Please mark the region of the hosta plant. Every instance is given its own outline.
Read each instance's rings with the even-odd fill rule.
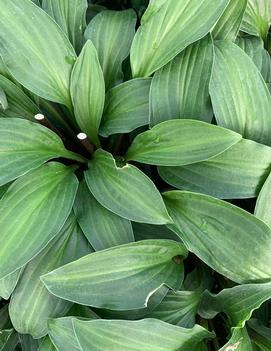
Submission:
[[[111,1],[63,0],[0,0],[0,351],[271,351],[270,309],[271,279],[271,82],[270,38],[271,0],[117,0]]]

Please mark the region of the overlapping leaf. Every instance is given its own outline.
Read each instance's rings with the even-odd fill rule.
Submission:
[[[54,346],[49,337],[48,336],[44,338],[39,347],[37,351],[57,351],[57,350]]]
[[[9,299],[12,292],[14,291],[15,287],[16,286],[20,276],[22,269],[19,269],[12,273],[11,273],[0,280],[0,297],[1,297],[7,300],[8,299]]]
[[[230,0],[225,10],[213,29],[212,31],[212,35],[215,40],[230,40],[234,41],[236,38],[242,22],[243,17],[247,4],[247,0]]]
[[[88,5],[87,0],[43,0],[42,5],[43,9],[56,21],[69,38],[70,41],[78,53],[82,47],[83,37],[83,33],[85,29],[86,25],[86,12]]]
[[[233,205],[206,195],[194,193],[178,191],[172,191],[163,194],[165,201],[170,214],[174,221],[174,225],[171,226],[184,242],[189,251],[193,252],[203,261],[208,265],[221,274],[238,283],[259,282],[271,281],[271,277],[270,262],[271,258],[269,253],[271,245],[271,229],[266,224],[249,213]]]
[[[135,32],[136,16],[134,10],[118,11],[107,11],[109,10],[100,12],[89,24],[85,33],[85,38],[91,40],[96,48],[105,79],[106,90],[117,84],[123,77],[121,66],[123,61],[129,55],[130,48]]]
[[[57,296],[82,304],[101,308],[105,308],[115,310],[124,310],[141,308],[146,307],[150,296],[160,287],[164,284],[173,289],[178,289],[182,283],[183,275],[183,268],[182,259],[187,255],[186,250],[182,244],[168,240],[148,240],[119,246],[93,253],[60,268],[42,277],[42,279],[49,291]],[[173,261],[174,256],[181,257]]]
[[[151,2],[142,19],[142,23],[137,32],[131,48],[131,64],[134,77],[141,77],[150,75],[165,65],[184,49],[189,45],[203,37],[208,33],[219,18],[227,5],[228,0],[186,0],[184,1],[174,0],[165,1]]]
[[[149,124],[149,94],[151,79],[149,78],[139,78],[137,79],[133,79],[119,85],[108,91],[101,125],[99,132],[102,136],[107,136],[118,133],[127,133],[141,126]]]
[[[240,134],[234,133],[232,131],[199,121],[189,120],[170,120],[158,124],[148,131],[140,134],[135,138],[126,155],[126,159],[137,161],[144,163],[165,166],[180,166],[206,160],[221,153],[238,142],[241,138]]]
[[[76,59],[76,55],[72,46],[64,33],[51,17],[44,11],[28,0],[16,0],[12,1],[0,0],[1,11],[0,38],[1,45],[0,52],[8,69],[15,78],[19,82],[32,92],[46,99],[61,103],[69,107],[71,106],[69,91],[69,85],[71,70]],[[18,57],[20,57],[20,63],[18,66]],[[28,18],[31,13],[31,20]]]
[[[243,31],[253,35],[260,36],[264,39],[266,38],[271,21],[271,4],[269,0],[248,0],[247,7],[244,16],[241,29]]]
[[[102,150],[97,150],[94,155],[94,159],[89,162],[89,168],[85,173],[85,177],[88,187],[98,202],[109,210],[122,217],[133,221],[157,224],[162,224],[169,223],[171,220],[168,214],[160,194],[150,179],[142,172],[134,166],[127,164],[121,166],[117,166],[116,162],[110,153]]]
[[[40,166],[48,160],[59,157],[64,157],[83,161],[84,158],[70,151],[66,150],[60,138],[52,131],[40,125],[26,120],[15,118],[0,118],[0,185],[5,184],[30,171]]]
[[[37,105],[32,101],[20,87],[13,82],[1,75],[0,76],[0,86],[3,90],[6,96],[7,100],[7,105],[6,109],[0,109],[0,117],[16,117],[25,118],[30,120],[34,120],[34,116],[39,113],[39,109]]]
[[[214,318],[216,314],[222,312],[226,313],[229,318],[232,327],[244,327],[246,322],[250,319],[253,311],[261,306],[266,301],[271,298],[271,283],[266,283],[262,284],[251,284],[239,285],[229,289],[225,289],[216,295],[210,293],[206,291],[201,301],[201,305],[198,313],[205,318],[209,319]]]
[[[150,124],[154,125],[163,121],[174,118],[186,118],[197,119],[210,122],[213,116],[209,93],[209,84],[213,62],[213,43],[210,35],[191,45],[178,55],[172,61],[155,73],[154,77],[152,81],[150,97]]]
[[[99,146],[98,131],[104,105],[105,93],[104,79],[98,59],[97,52],[91,41],[87,41],[74,66],[71,78],[71,96],[74,108],[75,118],[81,130],[87,134],[92,142],[98,146]]]
[[[241,37],[237,38],[236,42],[247,54],[253,61],[258,68],[262,75],[265,81],[265,82],[270,83],[271,81],[271,61],[270,57],[268,53],[264,48],[264,44],[262,40],[260,38],[252,36],[244,36],[246,37]]]
[[[88,240],[96,251],[127,243],[134,241],[133,231],[131,223],[129,220],[120,217],[102,206],[94,197],[90,192],[84,180],[80,184],[75,203],[74,208],[79,224]]]
[[[115,320],[107,321],[103,320],[81,321],[73,319],[73,323],[74,329],[82,351],[87,351],[91,349],[97,351],[101,348],[105,350],[113,346],[120,351],[125,351],[129,349],[136,351],[153,351],[154,349],[158,351],[173,351],[179,349],[183,351],[196,351],[204,339],[212,337],[212,334],[205,329],[197,325],[192,329],[187,329],[170,325],[161,321],[153,319],[147,319],[139,321],[119,321]]]
[[[229,341],[225,346],[218,350],[221,351],[253,351],[252,345],[248,334],[246,328],[233,328],[232,333],[232,335]]]
[[[228,41],[218,41],[215,45],[215,56],[214,67],[210,87],[210,92],[216,119],[219,125],[233,130],[241,134],[246,138],[271,146],[271,140],[270,136],[271,130],[271,96],[267,86],[258,69],[248,56],[236,45]]]
[[[266,223],[270,226],[271,226],[271,207],[270,203],[271,185],[271,175],[269,175],[266,180],[263,186],[257,199],[257,201],[255,209],[255,215]]]
[[[75,335],[72,322],[72,317],[62,317],[64,318],[53,319],[48,321],[49,336],[53,343],[57,348],[58,351],[66,351],[67,347],[68,344],[69,346],[69,351],[81,351],[81,350]]]
[[[167,183],[179,189],[187,190],[202,193],[224,199],[251,198],[257,196],[262,186],[270,171],[271,163],[271,151],[270,147],[260,144],[250,140],[242,139],[242,140],[224,152],[206,161],[181,167],[159,167],[159,174]]]
[[[23,271],[18,284],[12,296],[9,308],[10,318],[16,330],[22,334],[29,334],[36,338],[40,338],[46,335],[48,331],[47,326],[47,322],[49,318],[54,318],[65,315],[71,307],[71,303],[60,299],[50,294],[41,281],[40,276],[47,273],[56,268],[74,260],[91,252],[89,245],[79,227],[73,214],[67,221],[55,240],[48,244],[46,248],[29,263]]]
[[[9,188],[0,201],[0,225],[1,229],[0,248],[1,263],[0,270],[0,278],[2,278],[18,269],[24,265],[42,250],[56,235],[63,225],[71,210],[78,184],[77,180],[73,173],[73,168],[65,166],[59,163],[49,163],[31,172],[15,181]]]

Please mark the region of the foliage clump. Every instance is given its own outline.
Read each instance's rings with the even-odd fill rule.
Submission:
[[[271,69],[270,48],[271,0],[98,0],[0,0],[0,323],[0,351],[128,351],[271,351],[270,309],[271,287],[271,175]]]

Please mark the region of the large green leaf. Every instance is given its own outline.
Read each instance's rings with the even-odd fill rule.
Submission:
[[[264,43],[262,39],[258,37],[250,36],[245,36],[243,37],[238,37],[236,41],[236,44],[242,48],[246,53],[253,61],[260,71],[265,81],[265,82],[270,83],[271,81],[271,61],[269,53],[264,48]]]
[[[245,10],[247,5],[247,0],[230,0],[223,14],[218,21],[212,31],[212,35],[215,40],[221,40],[225,39],[234,41],[236,38],[240,28]]]
[[[271,206],[270,202],[271,188],[271,174],[269,174],[263,186],[257,199],[255,210],[255,216],[262,220],[270,226],[271,226]]]
[[[218,124],[222,126],[233,130],[241,134],[246,138],[251,139],[264,144],[271,145],[271,96],[267,86],[258,69],[249,57],[235,44],[228,41],[218,41],[215,45],[215,58],[213,72],[210,87],[210,92],[216,119]]]
[[[83,39],[83,35],[86,25],[86,12],[88,4],[87,0],[43,0],[42,5],[43,9],[56,21],[69,38],[70,41],[78,53],[82,46]]]
[[[158,124],[149,130],[137,136],[128,150],[126,157],[127,160],[132,160],[144,163],[165,166],[180,166],[195,163],[206,160],[221,153],[238,142],[241,138],[240,134],[234,133],[232,131],[200,121],[190,120],[170,120]]]
[[[127,243],[134,241],[133,231],[131,223],[129,220],[122,218],[108,210],[99,203],[90,192],[84,180],[80,184],[75,203],[74,208],[79,224],[88,240],[96,251]]]
[[[13,183],[0,201],[0,225],[1,229],[0,246],[0,255],[1,259],[0,274],[1,279],[24,265],[41,251],[56,235],[63,225],[71,210],[75,196],[78,184],[76,177],[74,176],[72,167],[66,167],[59,163],[50,163],[44,165],[37,169],[20,178]]]
[[[158,1],[158,4],[152,1],[142,19],[142,23],[137,32],[132,45],[131,52],[131,63],[134,77],[148,76],[162,67],[170,61],[186,47],[192,43],[200,39],[208,33],[221,15],[229,0],[169,0],[167,1]]]
[[[85,173],[85,179],[90,190],[96,199],[107,209],[122,217],[138,222],[157,224],[165,224],[171,221],[159,192],[150,179],[142,172],[134,166],[128,164],[121,166],[117,166],[116,162],[111,154],[100,149],[95,152],[94,157],[89,163],[89,168]]]
[[[212,294],[207,291],[205,292],[201,301],[201,305],[198,313],[204,318],[211,319],[215,317],[219,313],[223,312],[228,316],[232,327],[244,327],[246,322],[250,319],[253,311],[261,306],[266,301],[271,298],[271,283],[267,283],[263,284],[248,284],[236,286],[232,288],[222,290],[218,295]]]
[[[9,299],[11,294],[14,290],[18,282],[20,274],[21,274],[22,270],[23,269],[19,269],[12,273],[11,273],[0,280],[0,297],[1,297],[7,300],[8,299]]]
[[[98,146],[99,142],[98,136],[97,136],[104,105],[105,94],[105,90],[103,74],[98,59],[97,52],[91,41],[87,41],[82,50],[73,68],[71,79],[71,96],[74,108],[75,118],[80,128],[89,136],[90,140]]]
[[[61,157],[69,158],[81,161],[85,160],[81,156],[70,151],[66,150],[60,138],[52,131],[36,123],[17,118],[0,118],[0,185],[5,184],[30,171],[38,167],[47,161],[54,158]]]
[[[200,192],[220,198],[228,199],[245,198],[251,198],[257,196],[262,186],[270,171],[271,161],[271,148],[267,146],[260,144],[250,140],[242,139],[242,140],[224,152],[206,161],[181,167],[159,167],[159,174],[167,183],[179,189],[187,190],[196,192]]]
[[[265,40],[271,23],[271,2],[268,0],[248,0],[247,6],[242,23],[241,30],[248,33],[252,35],[260,36]]]
[[[10,318],[16,330],[22,334],[29,334],[36,338],[40,338],[46,335],[48,332],[47,322],[49,318],[55,318],[65,315],[69,310],[71,306],[70,302],[58,298],[49,293],[41,281],[39,277],[59,267],[91,252],[90,247],[79,227],[73,214],[71,215],[62,229],[55,239],[49,243],[44,250],[29,263],[24,270],[21,276],[18,284],[13,293],[9,307]]]
[[[210,122],[213,116],[209,93],[209,84],[213,62],[213,43],[210,35],[191,45],[178,55],[172,61],[155,73],[154,77],[152,81],[150,97],[150,120],[152,126],[163,121],[175,118],[186,118],[197,119]],[[199,80],[201,83],[199,87]]]
[[[138,79],[132,79],[109,90],[106,96],[106,100],[104,112],[100,129],[99,131],[101,135],[106,137],[112,134],[129,132],[141,126],[149,124],[149,94],[151,79],[149,78],[140,78]]]
[[[3,112],[0,108],[0,117],[18,117],[25,118],[30,120],[34,120],[34,116],[39,113],[39,109],[37,105],[32,101],[20,87],[10,80],[1,75],[0,76],[0,86],[4,91],[7,98],[8,106]]]
[[[249,213],[229,203],[208,196],[195,193],[176,191],[164,193],[165,201],[170,214],[175,224],[171,226],[182,239],[189,251],[193,252],[203,261],[212,268],[230,279],[239,283],[258,282],[271,281],[271,258],[270,254],[271,242],[271,230],[266,224]]]
[[[218,350],[219,351],[253,351],[253,350],[250,339],[247,332],[246,328],[233,328],[232,331],[232,335],[228,343],[223,347]]]
[[[136,15],[133,10],[119,11],[111,11],[102,11],[92,19],[87,28],[85,34],[86,39],[90,39],[93,43],[97,50],[99,58],[103,71],[105,79],[106,90],[117,84],[123,77],[121,66],[124,59],[128,56],[133,38],[135,33]]]
[[[187,253],[185,248],[182,244],[168,240],[147,240],[138,242],[127,244],[96,252],[86,256],[76,261],[62,267],[46,275],[41,278],[49,291],[57,296],[82,304],[100,308],[106,308],[114,310],[124,310],[141,308],[146,307],[150,297],[159,288],[164,284],[169,287],[175,290],[179,288],[183,279],[183,266],[182,261]],[[179,259],[172,259],[177,256]]]
[[[155,319],[146,319],[138,321],[110,320],[102,320],[82,321],[74,319],[73,324],[76,335],[82,351],[94,350],[93,351],[110,349],[114,345],[115,350],[122,351],[130,350],[137,351],[172,351],[176,350],[189,351],[196,351],[204,339],[212,337],[212,334],[205,329],[197,325],[192,329],[188,329],[177,327]]]
[[[46,14],[43,10],[28,0],[14,0],[12,1],[0,0],[1,15],[0,32],[0,52],[8,69],[14,77],[19,82],[32,92],[46,99],[61,103],[69,107],[71,106],[69,91],[69,84],[72,67],[76,59],[76,55],[73,48],[64,33],[51,17]],[[18,57],[20,57],[20,64],[18,64]]]

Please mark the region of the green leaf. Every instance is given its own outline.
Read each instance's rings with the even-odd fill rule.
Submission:
[[[187,254],[185,247],[181,244],[170,240],[148,240],[139,242],[127,244],[96,252],[86,256],[78,260],[60,268],[46,275],[41,278],[49,291],[59,297],[85,305],[101,308],[105,308],[115,310],[121,310],[136,309],[146,307],[150,296],[159,288],[164,284],[169,287],[175,290],[179,288],[183,279],[183,265],[181,261]],[[180,256],[179,260],[172,260],[176,256]]]
[[[90,253],[92,251],[86,239],[78,226],[74,215],[71,215],[60,232],[55,239],[48,244],[44,250],[29,263],[28,263],[21,276],[18,284],[13,293],[9,307],[10,317],[13,325],[20,334],[29,334],[36,338],[40,338],[46,335],[48,332],[47,322],[49,318],[55,318],[65,315],[69,310],[71,306],[70,302],[58,298],[50,294],[41,281],[39,277],[63,265]]]
[[[150,97],[150,121],[152,126],[163,121],[175,118],[184,118],[197,119],[209,122],[212,120],[213,114],[209,94],[209,85],[213,61],[213,45],[211,36],[207,35],[206,37],[192,44],[165,66],[156,72],[152,81]],[[200,81],[200,88],[198,83]]]
[[[172,351],[176,350],[189,351],[196,351],[198,346],[202,343],[204,339],[212,337],[212,334],[205,329],[197,325],[192,329],[187,329],[170,325],[161,321],[153,319],[148,319],[137,321],[100,320],[82,321],[74,319],[72,323],[82,351],[86,351],[91,350],[95,351],[108,349],[113,346],[119,351],[133,350],[134,351]]]
[[[57,350],[54,346],[54,345],[51,341],[49,337],[48,336],[44,338],[39,347],[37,351],[57,351]]]
[[[234,41],[236,38],[240,28],[245,10],[247,5],[248,0],[230,0],[225,10],[213,29],[212,31],[212,35],[215,40],[224,40],[222,39]]]
[[[12,351],[17,350],[16,346],[17,346],[19,342],[18,335],[14,330],[1,330],[0,335],[0,351]],[[25,351],[24,349],[23,351]],[[31,351],[30,349],[29,351]]]
[[[172,59],[189,45],[205,36],[211,29],[223,12],[229,0],[186,0],[182,1],[176,0],[169,0],[167,1],[159,1],[158,4],[151,2],[143,17],[141,25],[138,30],[134,39],[131,50],[131,64],[134,77],[148,76],[171,61]],[[155,10],[152,9],[157,6]]]
[[[106,96],[106,101],[102,121],[99,132],[102,136],[106,137],[113,134],[122,133],[127,133],[141,126],[149,124],[149,94],[151,79],[149,78],[140,78],[138,79],[132,79],[109,90]]]
[[[250,36],[244,36],[246,37],[241,37],[237,38],[236,43],[239,47],[240,46],[253,61],[258,68],[262,75],[264,79],[267,83],[271,82],[271,62],[269,54],[264,48],[264,44],[262,39],[258,37]]]
[[[22,349],[22,351],[38,351],[39,346],[41,341],[33,339],[30,335],[18,335],[19,337],[20,345]]]
[[[203,295],[200,308],[199,309],[199,313],[203,318],[210,319],[214,318],[219,313],[223,312],[229,317],[230,321],[231,327],[244,327],[246,323],[251,317],[253,311],[257,309],[266,301],[271,298],[271,283],[267,283],[263,284],[248,284],[236,286],[232,288],[222,290],[221,292],[216,295],[206,291]]]
[[[98,131],[102,115],[104,104],[105,94],[105,90],[103,74],[98,59],[97,52],[91,41],[87,41],[80,54],[73,68],[71,79],[71,96],[74,108],[75,118],[81,130],[87,134],[92,142],[99,146]]]
[[[85,173],[85,178],[89,189],[96,199],[103,206],[109,210],[122,217],[138,222],[157,224],[163,224],[171,222],[161,196],[154,184],[146,175],[134,166],[127,164],[121,167],[117,166],[116,162],[111,154],[100,149],[95,152],[94,157],[89,163],[89,168]]]
[[[16,117],[25,118],[33,121],[35,115],[39,113],[39,109],[37,105],[32,101],[20,87],[10,80],[1,75],[0,76],[0,86],[5,93],[7,99],[8,105],[6,109],[0,111],[0,117]]]
[[[136,15],[132,9],[124,11],[103,11],[96,15],[94,19],[91,20],[85,32],[85,38],[91,40],[96,48],[105,79],[105,85],[107,90],[121,81],[123,77],[121,64],[129,54],[132,41],[135,33]]]
[[[3,348],[7,342],[13,332],[12,328],[11,330],[1,330],[0,335],[0,350],[2,351]]]
[[[84,180],[82,181],[79,187],[74,207],[74,210],[80,226],[91,245],[96,251],[127,243],[134,241],[133,231],[131,222],[114,214],[113,212],[109,211],[98,202],[90,192]]]
[[[164,225],[156,225],[141,223],[133,222],[132,225],[134,234],[136,241],[144,240],[149,239],[167,239],[176,241],[180,241],[180,238],[171,230]]]
[[[7,300],[11,297],[10,296],[14,290],[18,282],[22,269],[19,269],[14,272],[8,275],[1,279],[0,280],[0,297],[1,297]]]
[[[58,351],[67,351],[67,345],[69,345],[69,351],[81,351],[81,350],[74,332],[72,321],[73,317],[62,317],[64,318],[52,319],[48,321],[49,336],[51,340],[56,347]]]
[[[206,160],[221,153],[238,142],[242,137],[238,134],[233,132],[204,122],[192,120],[170,120],[158,124],[148,131],[140,134],[135,138],[126,155],[126,159],[154,165],[169,166],[178,166],[196,163],[200,161]]]
[[[254,350],[257,351],[269,351],[271,347],[271,332],[270,328],[266,327],[262,322],[256,319],[251,319],[248,323],[249,328],[248,330],[252,340],[253,344],[254,345],[259,347]]]
[[[215,44],[215,56],[214,67],[210,87],[210,92],[216,119],[219,125],[230,129],[242,134],[245,138],[253,140],[264,144],[271,145],[271,140],[270,136],[271,130],[271,96],[267,86],[258,69],[249,57],[236,45],[228,41],[220,41]]]
[[[271,174],[269,174],[263,186],[257,199],[255,210],[255,216],[262,220],[270,226],[271,226],[271,206],[270,202],[271,186]]]
[[[175,224],[170,226],[181,238],[188,249],[196,255],[209,266],[219,273],[236,282],[241,283],[271,281],[271,268],[270,244],[271,229],[263,222],[244,210],[229,203],[208,196],[195,193],[176,191],[164,193],[164,198],[169,212]]]
[[[87,0],[43,0],[42,5],[43,9],[56,21],[69,38],[70,41],[77,52],[80,52],[82,45],[83,39],[83,35],[86,25],[86,12],[88,5]]]
[[[247,332],[246,328],[233,328],[232,333],[232,335],[228,343],[223,347],[218,350],[220,351],[253,351],[250,339]]]
[[[181,167],[159,167],[158,171],[163,180],[176,188],[190,191],[199,192],[216,197],[225,199],[250,198],[257,196],[262,186],[270,171],[271,157],[271,148],[267,146],[260,144],[250,140],[242,139],[242,140],[224,152],[206,161]]]
[[[54,158],[61,157],[69,158],[81,161],[85,159],[81,156],[70,151],[66,150],[60,138],[53,132],[47,128],[36,123],[21,119],[15,118],[0,118],[0,185],[5,184],[17,178],[38,167],[47,161]]]
[[[153,318],[161,320],[165,322],[187,328],[192,328],[195,324],[195,316],[196,316],[201,294],[199,291],[179,291],[175,292],[169,292],[163,300],[151,313],[146,316],[149,318]]]
[[[142,318],[149,314],[154,308],[160,304],[165,297],[169,290],[165,285],[163,285],[151,295],[149,299],[146,307],[138,309],[126,310],[118,311],[114,310],[102,309],[97,309],[97,311],[102,319],[112,319],[133,320],[137,320]]]
[[[268,0],[248,0],[247,6],[242,23],[241,30],[252,35],[260,36],[265,40],[271,23],[271,2]]]
[[[0,202],[0,225],[1,229],[0,246],[0,255],[1,259],[0,274],[1,279],[29,262],[35,256],[54,238],[61,228],[66,220],[71,210],[74,200],[78,184],[77,180],[73,173],[73,168],[57,163],[50,163],[42,166],[36,170],[31,172],[15,181],[4,195]]]
[[[0,51],[4,61],[8,69],[17,81],[34,93],[46,99],[64,104],[69,107],[71,106],[69,91],[69,84],[72,67],[76,58],[74,50],[66,36],[52,18],[46,14],[43,10],[28,0],[14,0],[12,1],[0,0],[1,14],[2,20],[0,24],[0,38],[1,46]],[[20,57],[20,64],[18,64],[18,54]],[[31,20],[29,20],[29,14],[31,14]]]

